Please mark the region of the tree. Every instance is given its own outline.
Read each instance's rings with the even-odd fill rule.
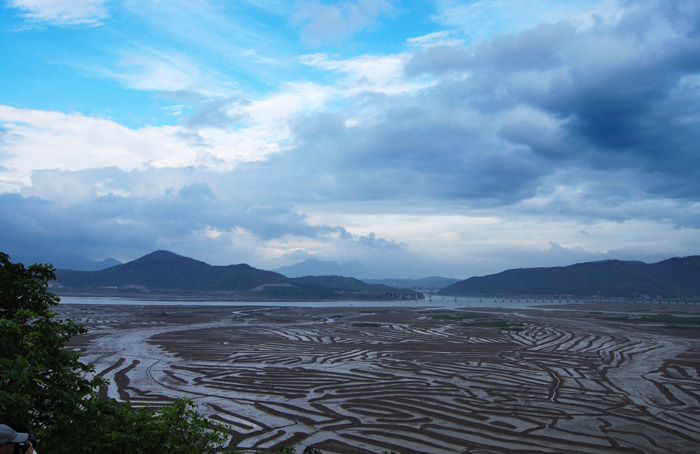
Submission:
[[[20,263],[11,263],[8,255],[0,251],[0,415],[9,426],[34,428],[42,442],[41,451],[76,454],[99,452],[103,454],[130,452],[166,453],[181,452],[205,454],[221,451],[224,439],[222,426],[212,423],[194,410],[194,403],[185,399],[176,400],[172,405],[156,410],[132,407],[115,399],[99,399],[97,391],[104,381],[92,375],[94,368],[81,362],[78,353],[67,350],[65,345],[73,336],[87,332],[84,328],[70,320],[61,320],[53,310],[59,303],[59,298],[48,291],[48,283],[56,277],[52,265],[37,264],[26,267]]]
[[[72,336],[85,332],[84,328],[68,320],[56,320],[56,313],[50,310],[58,304],[59,299],[47,290],[49,280],[54,279],[53,268],[49,265],[33,265],[26,268],[21,264],[10,263],[8,254],[0,253],[0,390],[0,414],[16,425],[48,426],[92,391],[99,384],[99,380],[86,378],[93,368],[80,362],[78,353],[67,350],[63,346]]]
[[[157,410],[132,407],[112,399],[103,399],[93,396],[73,422],[80,428],[81,436],[79,453],[117,454],[145,452],[157,454],[184,453],[211,454],[221,452],[224,440],[223,432],[212,430],[212,425],[207,418],[196,412],[192,401],[185,399],[177,399],[172,404]],[[91,437],[81,437],[85,433],[95,435]],[[239,454],[236,450],[230,454]]]

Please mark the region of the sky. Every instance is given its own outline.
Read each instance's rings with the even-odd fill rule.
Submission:
[[[312,259],[365,265],[368,278],[443,276],[461,279],[523,267],[556,266],[606,259],[653,261],[700,254],[700,3],[696,0],[415,0],[298,0],[0,0],[0,250],[14,256],[80,255],[95,260],[133,260],[155,250],[167,250],[215,265],[245,263],[267,270]]]

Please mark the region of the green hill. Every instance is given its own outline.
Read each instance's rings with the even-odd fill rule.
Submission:
[[[308,276],[290,279],[293,282],[300,285],[307,285],[327,288],[339,292],[351,293],[368,296],[383,294],[395,294],[398,298],[415,299],[417,294],[419,299],[425,298],[422,294],[410,289],[393,287],[381,284],[369,284],[357,279],[353,278],[331,275],[333,276]]]
[[[437,290],[461,281],[458,279],[448,278],[436,276],[430,276],[419,279],[399,279],[395,278],[379,279],[363,279],[363,281],[369,284],[382,284],[394,287],[418,289],[433,289]]]
[[[129,291],[193,294],[198,293],[210,294],[215,293],[232,295],[247,299],[306,299],[321,300],[344,299],[391,299],[402,293],[401,289],[385,286],[369,285],[355,279],[336,276],[309,276],[304,278],[290,279],[278,273],[257,269],[246,264],[222,266],[212,266],[200,261],[185,257],[166,251],[157,251],[136,260],[99,271],[89,272],[57,269],[54,288],[60,293],[81,293],[102,294]]]
[[[584,263],[563,267],[512,269],[497,274],[479,277],[473,277],[444,288],[438,293],[443,295],[494,294],[500,293],[528,295],[555,295],[560,294],[583,295],[597,295],[627,297],[645,295],[667,297],[688,297],[700,295],[700,255],[682,258],[674,258],[653,264],[647,264],[639,262],[627,262],[615,260]]]
[[[165,251],[157,251],[128,263],[93,272],[86,272],[63,270],[56,270],[56,281],[63,286],[75,288],[88,288],[115,287],[120,289],[129,288],[143,288],[153,291],[247,291],[266,283],[286,282],[287,278],[277,273],[255,269],[247,265],[211,266],[203,262]]]

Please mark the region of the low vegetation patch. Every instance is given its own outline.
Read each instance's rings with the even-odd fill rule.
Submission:
[[[667,314],[656,314],[654,315],[645,315],[640,317],[628,316],[598,316],[597,318],[602,320],[638,323],[663,323],[668,324],[669,327],[690,328],[700,328],[700,317],[696,316],[678,316]]]
[[[472,326],[487,327],[500,328],[501,330],[512,331],[520,331],[523,329],[523,325],[519,323],[513,323],[505,320],[499,319],[490,319],[488,320],[475,320],[468,323],[464,323],[465,326]]]
[[[436,320],[442,320],[461,321],[470,319],[474,319],[486,317],[486,314],[471,313],[457,314],[459,315],[453,314],[447,314],[442,313],[438,314],[434,314],[430,317]]]
[[[186,318],[190,318],[193,316],[190,314],[176,314],[163,311],[162,311],[158,313],[150,314],[151,317],[173,317]]]
[[[686,325],[666,325],[666,328],[673,329],[692,330],[696,330],[700,331],[700,326]]]
[[[355,327],[364,327],[375,328],[382,327],[383,325],[379,323],[365,322],[360,322],[356,323],[353,323],[352,326]]]

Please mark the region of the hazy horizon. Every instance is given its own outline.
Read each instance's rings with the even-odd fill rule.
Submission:
[[[414,277],[400,277],[389,275],[383,275],[375,269],[357,262],[341,263],[333,261],[320,261],[316,259],[307,259],[301,262],[276,268],[264,269],[263,270],[276,272],[290,278],[296,278],[308,276],[340,276],[354,278],[368,282],[377,281],[420,281],[442,279],[449,281],[460,281],[475,277],[498,274],[515,268],[508,268],[481,275],[454,276],[434,275],[426,275]],[[44,257],[16,256],[9,259],[15,263],[20,262],[26,265],[37,263],[47,263],[53,265],[57,269],[68,269],[76,271],[97,271],[131,262],[119,262],[112,258],[99,262],[92,261],[84,257],[76,256],[54,257]],[[206,262],[195,257],[185,257],[190,259],[206,263],[211,266],[220,266],[239,265],[242,263],[231,263],[215,265]],[[160,250],[135,258],[137,260],[149,255],[162,252],[172,252]],[[633,261],[637,263],[653,264],[657,262],[649,262]],[[661,261],[672,259],[686,257],[670,257]]]
[[[700,253],[700,2],[688,0],[606,0],[514,2],[503,0],[400,2],[395,0],[190,2],[9,0],[0,4],[0,77],[5,83],[0,98],[0,250],[14,256],[81,256],[97,261],[114,258],[124,263],[161,249],[216,265],[247,263],[259,269],[275,269],[312,259],[362,264],[380,278],[471,277],[522,267],[559,266],[606,259],[652,262]]]

